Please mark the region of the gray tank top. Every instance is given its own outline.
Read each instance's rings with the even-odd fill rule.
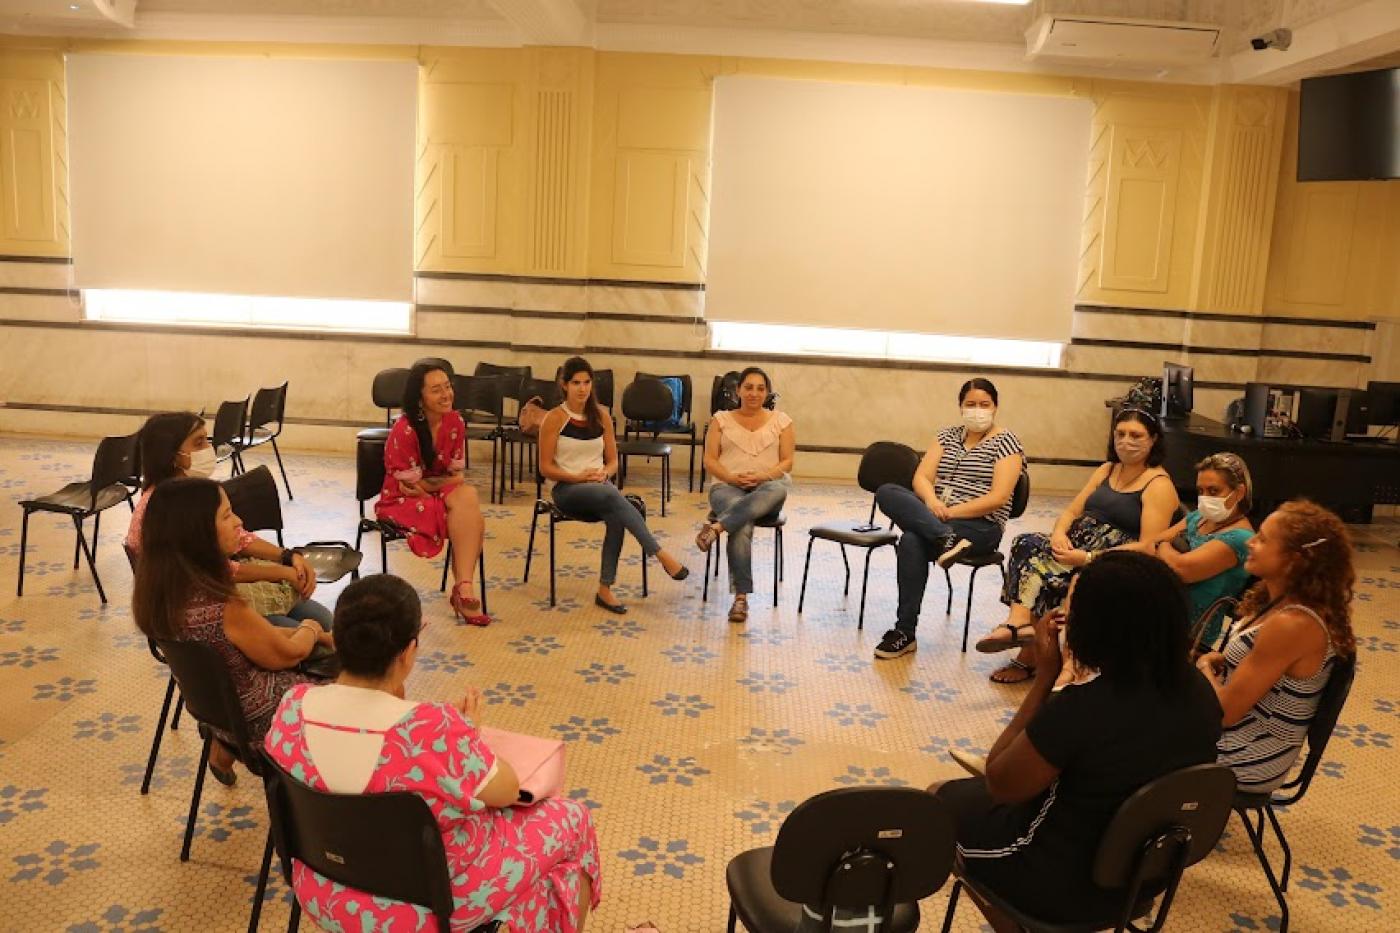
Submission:
[[[1113,489],[1109,482],[1113,474],[1111,469],[1108,477],[1090,494],[1085,504],[1086,513],[1119,529],[1137,539],[1141,532],[1142,495],[1146,488],[1162,476],[1156,476],[1141,488],[1132,492],[1121,492]]]

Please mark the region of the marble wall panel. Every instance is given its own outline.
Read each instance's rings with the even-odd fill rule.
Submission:
[[[1368,329],[1280,324],[1263,325],[1261,345],[1268,349],[1285,349],[1318,352],[1369,355],[1373,331]]]
[[[72,266],[68,264],[46,263],[0,262],[0,287],[60,288],[68,289],[73,287]]]

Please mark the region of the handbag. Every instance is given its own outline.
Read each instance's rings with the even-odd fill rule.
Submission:
[[[277,581],[256,581],[235,584],[237,595],[257,613],[264,616],[287,615],[290,611],[301,599],[300,592],[286,580]],[[244,558],[239,562],[260,565],[277,566],[274,562],[253,558]]]
[[[515,733],[491,727],[481,727],[479,731],[484,742],[497,756],[509,763],[519,779],[519,805],[532,805],[540,800],[559,795],[563,789],[565,766],[564,743],[560,740],[543,738]]]
[[[521,407],[517,420],[520,431],[523,435],[534,437],[538,435],[540,428],[548,413],[540,396],[534,396],[527,400]]]

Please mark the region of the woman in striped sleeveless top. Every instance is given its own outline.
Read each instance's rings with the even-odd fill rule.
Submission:
[[[1335,514],[1308,501],[1291,500],[1270,515],[1250,542],[1245,569],[1260,580],[1241,602],[1242,630],[1229,639],[1223,652],[1204,654],[1196,664],[1214,686],[1222,708],[1224,731],[1218,746],[1220,762],[1234,769],[1240,790],[1265,794],[1283,784],[1297,759],[1337,658],[1354,659],[1355,641],[1349,614],[1355,578],[1351,543],[1345,527]]]

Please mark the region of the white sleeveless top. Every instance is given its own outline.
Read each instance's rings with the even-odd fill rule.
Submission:
[[[595,429],[589,428],[582,416],[570,411],[566,406],[560,405],[567,416],[558,436],[555,451],[555,465],[561,471],[576,474],[592,470],[601,469],[604,465],[605,450],[604,431],[601,425]]]

